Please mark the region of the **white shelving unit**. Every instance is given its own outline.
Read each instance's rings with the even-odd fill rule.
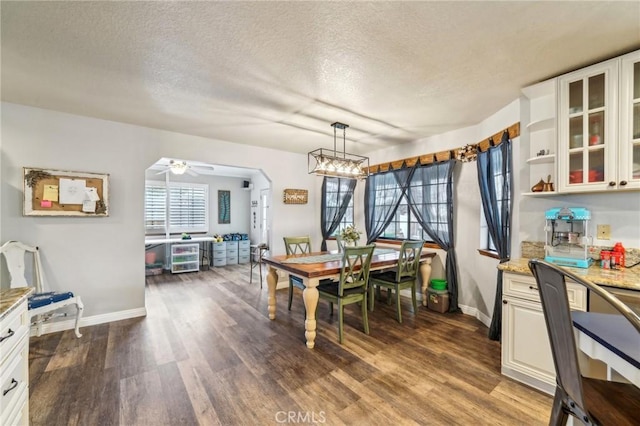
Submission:
[[[222,241],[223,242],[216,242],[212,243],[212,252],[213,250],[212,265],[215,267],[227,266],[227,259],[226,242]]]
[[[226,261],[227,265],[233,265],[238,264],[238,241],[227,241],[226,243],[227,255]]]
[[[177,273],[190,272],[199,271],[199,243],[194,243],[192,244],[175,244],[171,245],[171,273]]]
[[[521,195],[534,196],[548,196],[557,194],[556,175],[556,148],[557,144],[556,119],[556,79],[552,79],[525,88],[521,91],[529,100],[529,121],[526,127],[529,134],[529,152],[526,161],[529,177],[528,188],[532,187],[542,179],[546,181],[550,175],[556,191],[536,192],[526,192]],[[538,155],[541,151],[545,151],[544,155]]]
[[[250,261],[251,250],[250,245],[250,240],[240,240],[242,241],[238,241],[238,263],[241,264],[249,263]]]

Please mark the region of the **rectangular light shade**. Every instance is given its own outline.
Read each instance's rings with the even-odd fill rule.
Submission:
[[[320,148],[308,153],[308,173],[324,176],[338,177],[354,179],[364,179],[368,177],[369,165],[369,158],[353,154]]]

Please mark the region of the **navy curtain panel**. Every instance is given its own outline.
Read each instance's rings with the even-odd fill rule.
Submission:
[[[370,175],[365,184],[365,228],[367,235],[367,244],[373,243],[384,231],[391,221],[396,212],[402,198],[406,194],[408,183],[414,171],[414,168],[403,168],[396,170],[391,170],[386,172]]]
[[[477,168],[480,191],[484,213],[490,236],[502,263],[509,260],[511,239],[510,234],[512,211],[513,184],[512,179],[512,144],[509,138],[508,132],[504,131],[500,145],[490,148],[484,152],[479,152],[477,156]],[[491,340],[501,340],[502,310],[502,270],[497,271],[497,283],[492,320],[488,335]]]
[[[326,241],[337,229],[346,212],[353,195],[357,180],[352,179],[329,177],[324,177],[322,187],[321,224],[322,238],[321,251],[327,251],[327,246]]]
[[[414,172],[411,177],[407,194],[410,207],[418,222],[433,241],[447,253],[446,264],[446,274],[450,296],[449,312],[458,312],[458,274],[457,259],[454,247],[453,214],[453,172],[456,160],[448,161],[423,166],[418,163],[414,167]]]

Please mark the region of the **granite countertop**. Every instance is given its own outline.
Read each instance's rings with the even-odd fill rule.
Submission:
[[[23,288],[6,289],[0,290],[0,320],[2,320],[21,303],[34,291],[34,287],[21,287]]]
[[[633,268],[614,270],[603,269],[598,265],[595,264],[588,268],[561,267],[580,277],[583,277],[595,283],[606,286],[640,291],[640,265]],[[529,258],[521,258],[519,259],[514,259],[498,265],[498,269],[509,272],[521,274],[532,275],[528,265]]]

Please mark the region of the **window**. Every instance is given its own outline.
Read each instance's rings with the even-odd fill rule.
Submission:
[[[408,204],[406,193],[401,199],[397,210],[393,218],[381,236],[381,238],[385,238],[399,240],[409,239],[416,240],[422,240],[428,242],[434,242],[422,228]],[[446,180],[429,184],[423,185],[420,180],[413,180],[409,189],[412,193],[416,202],[415,206],[419,211],[423,211],[426,205],[430,204],[433,209],[438,208],[438,184],[446,185]],[[441,189],[446,192],[446,187]]]
[[[167,204],[166,183],[147,181],[145,187],[145,229],[147,234],[166,233],[166,226],[167,212],[169,217],[169,233],[198,232],[208,232],[208,184],[170,182],[169,187],[168,207]]]
[[[493,251],[497,251],[496,247],[490,234],[489,230],[485,216],[484,210],[481,205],[480,209],[481,211],[480,224],[480,228],[481,232],[480,239],[480,249],[484,250]]]
[[[325,211],[329,213],[325,215],[324,229],[327,230],[331,227],[333,216],[332,212],[336,212],[340,210],[341,204],[346,196],[350,196],[345,213],[342,217],[338,226],[331,236],[336,236],[344,228],[349,225],[354,225],[354,213],[353,190],[351,180],[347,179],[333,178],[327,178],[325,182],[325,189],[324,194],[325,200]]]

